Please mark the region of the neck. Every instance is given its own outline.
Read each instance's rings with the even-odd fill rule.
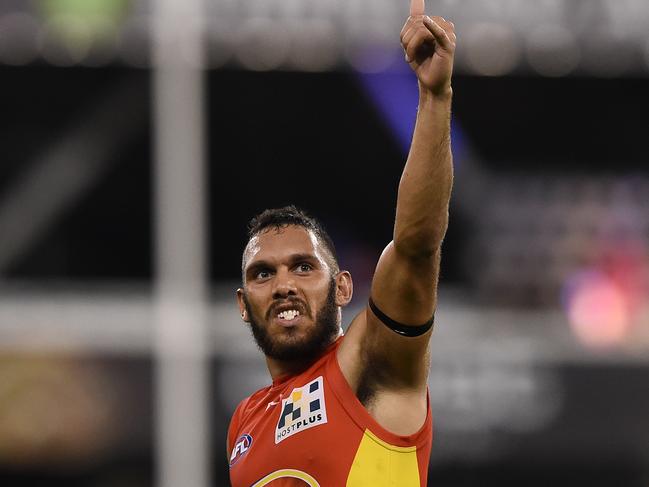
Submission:
[[[269,357],[266,357],[267,366],[272,379],[275,380],[283,376],[292,375],[296,375],[305,370],[314,362],[314,358],[309,359],[288,361],[274,359]]]
[[[338,334],[334,336],[330,343],[318,353],[306,358],[291,360],[283,360],[277,359],[267,356],[265,357],[268,369],[272,379],[275,380],[283,376],[290,375],[296,375],[304,371],[316,361],[324,352],[331,345],[343,334],[342,328],[340,328]]]

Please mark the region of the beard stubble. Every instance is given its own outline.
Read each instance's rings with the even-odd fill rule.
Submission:
[[[335,303],[336,283],[332,277],[325,302],[317,312],[315,325],[303,339],[285,343],[275,339],[269,334],[267,329],[257,321],[245,294],[243,300],[250,320],[249,324],[254,339],[257,345],[266,356],[277,360],[287,361],[306,360],[317,357],[323,351],[333,342],[339,331],[338,316],[338,310]],[[290,334],[294,330],[288,329],[286,333]]]

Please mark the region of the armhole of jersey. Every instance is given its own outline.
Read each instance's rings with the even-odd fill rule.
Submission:
[[[334,394],[347,413],[362,431],[369,430],[382,441],[397,447],[408,447],[415,446],[419,449],[429,447],[432,436],[432,416],[429,393],[427,387],[427,412],[425,421],[418,431],[410,435],[399,435],[391,432],[379,424],[370,414],[356,396],[347,382],[340,368],[337,358],[337,354],[333,353],[326,365],[327,379]]]

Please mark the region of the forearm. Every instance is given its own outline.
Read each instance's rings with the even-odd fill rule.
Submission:
[[[452,92],[449,87],[447,92],[435,95],[424,88],[420,88],[420,98],[417,118],[409,154],[399,185],[394,233],[394,246],[399,253],[410,256],[428,256],[438,251],[444,237],[448,223],[448,210],[453,178],[452,156],[450,141],[450,125]]]

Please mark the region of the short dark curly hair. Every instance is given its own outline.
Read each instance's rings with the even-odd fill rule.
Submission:
[[[320,221],[310,215],[304,210],[293,205],[289,205],[279,208],[267,209],[252,218],[248,224],[248,240],[246,247],[252,238],[256,236],[265,230],[272,227],[278,230],[286,227],[292,225],[300,226],[313,232],[318,240],[325,248],[329,254],[330,260],[330,264],[334,273],[339,271],[338,259],[336,250],[333,241]],[[245,249],[242,259],[242,277],[245,265]]]

